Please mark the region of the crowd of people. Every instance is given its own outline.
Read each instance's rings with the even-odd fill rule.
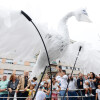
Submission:
[[[100,100],[100,73],[99,76],[96,75],[92,72],[91,72],[86,75],[81,74],[83,73],[79,73],[79,74],[75,76],[68,74],[70,75],[67,75],[65,70],[64,69],[63,71],[61,66],[58,67],[58,71],[52,78],[52,83],[51,80],[51,76],[48,76],[50,75],[46,73],[43,78],[38,90],[37,94],[36,95],[36,100]],[[29,80],[29,76],[27,71],[24,75],[17,76],[14,74],[11,75],[9,80],[7,79],[7,75],[3,75],[3,76],[0,80],[0,100],[13,100],[14,97],[17,97],[17,100],[32,100],[33,95],[34,95],[38,85],[37,78],[35,77],[34,76],[32,80]],[[52,85],[52,90],[51,88]]]

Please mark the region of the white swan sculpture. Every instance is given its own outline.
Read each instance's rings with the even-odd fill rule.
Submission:
[[[68,30],[66,24],[67,21],[70,17],[75,16],[78,21],[80,21],[91,22],[88,17],[88,15],[85,9],[82,9],[72,12],[69,13],[60,20],[58,27],[58,31],[55,31],[53,32],[60,33],[60,35],[55,34],[57,35],[48,34],[48,37],[46,37],[47,39],[46,44],[49,55],[50,61],[56,60],[56,59],[61,57],[64,56],[64,55],[67,50],[67,46],[69,45],[70,41]],[[46,65],[47,67],[48,63],[47,59],[44,49],[42,52],[42,49],[37,60],[36,64],[33,68],[31,78],[36,75],[36,76],[40,74],[40,71],[41,73],[44,69]]]
[[[11,54],[14,59],[22,60],[26,60],[26,58],[33,58],[33,54],[40,51],[36,64],[33,68],[32,73],[30,77],[31,78],[33,78],[33,76],[37,76],[44,70],[45,66],[48,66],[48,63],[46,54],[44,49],[42,45],[42,48],[40,44],[41,41],[39,37],[40,36],[32,36],[36,33],[37,35],[37,31],[33,28],[32,24],[28,22],[24,16],[17,12],[11,11],[12,12],[6,13],[7,17],[1,15],[0,18],[1,23],[0,26],[1,30],[0,35],[0,41],[2,41],[0,44],[0,57],[11,57],[11,56]],[[78,21],[80,21],[91,22],[88,17],[88,15],[85,9],[80,9],[69,13],[61,19],[59,23],[58,28],[57,30],[49,30],[48,28],[42,29],[45,27],[43,26],[39,26],[39,29],[42,35],[46,45],[49,56],[51,62],[56,59],[59,58],[64,55],[65,51],[67,51],[67,46],[69,45],[70,41],[69,34],[66,23],[69,18],[73,16],[75,16]],[[10,56],[8,56],[9,54]]]

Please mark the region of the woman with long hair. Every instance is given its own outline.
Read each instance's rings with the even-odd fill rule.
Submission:
[[[19,79],[18,81],[15,74],[12,74],[10,77],[10,81],[8,82],[8,86],[9,96],[9,100],[13,100],[13,99],[15,92],[16,89],[19,82]],[[11,98],[10,99],[10,97],[11,97]]]

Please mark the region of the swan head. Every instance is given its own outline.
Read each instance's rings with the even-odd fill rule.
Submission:
[[[74,14],[76,18],[78,21],[88,22],[90,22],[88,23],[93,22],[89,19],[87,11],[85,10],[87,9],[81,9],[76,11],[75,10]]]

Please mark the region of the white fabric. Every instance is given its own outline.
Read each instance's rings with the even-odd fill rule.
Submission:
[[[64,56],[60,59],[60,61],[65,63],[67,66],[71,66],[73,67],[78,53],[79,51],[79,47],[82,46],[82,48],[79,54],[78,59],[76,63],[76,67],[80,67],[82,72],[85,74],[90,73],[88,72],[93,72],[98,75],[99,75],[100,71],[100,65],[99,67],[100,63],[100,60],[99,62],[100,56],[100,43],[99,41],[94,43],[90,43],[81,41],[82,42],[76,42],[74,43],[69,45],[66,51]]]
[[[67,83],[68,85],[67,81],[68,77],[69,76],[65,75],[61,78],[61,90],[65,90],[67,87]]]
[[[96,89],[96,93],[98,94],[98,99],[100,100],[100,89]]]
[[[57,93],[56,89],[57,91],[58,89],[59,84],[57,82],[54,84],[52,84],[52,91],[53,89],[52,93]]]
[[[56,80],[61,83],[61,78],[62,80],[61,76],[56,76]]]
[[[44,100],[46,98],[46,94],[42,91],[38,91],[36,95],[36,100]]]
[[[84,81],[83,86],[85,88],[89,88],[89,85],[86,85],[87,81],[89,84],[90,82],[88,79]]]
[[[20,12],[19,10],[18,12],[16,11],[0,10],[0,42],[1,40],[0,47],[0,58],[11,58],[15,60],[13,61],[31,61],[31,60],[33,61],[34,56],[39,54],[36,64],[33,68],[32,74],[30,75],[30,79],[34,78],[33,77],[33,76],[37,76],[44,70],[45,66],[48,66],[48,62],[46,54],[41,40],[39,35],[35,28]],[[85,17],[88,17],[85,12],[84,14],[82,9],[77,10],[79,11],[74,11],[69,13],[62,18],[58,23],[59,23],[56,27],[58,28],[56,29],[51,28],[46,24],[42,24],[38,22],[39,20],[39,18],[37,18],[38,20],[35,20],[34,13],[32,12],[29,14],[31,15],[43,38],[46,45],[50,60],[51,63],[52,61],[62,57],[63,55],[65,56],[65,50],[66,52],[68,51],[69,53],[68,46],[70,42],[69,34],[66,23],[69,18],[73,16],[75,16],[78,21],[86,21],[91,22]],[[90,68],[89,66],[93,67],[94,70],[96,66],[98,69],[99,64],[98,60],[100,57],[98,54],[97,50],[87,52],[88,48],[87,47],[84,51],[83,56],[85,52],[85,56],[81,57],[85,59],[85,66],[84,65],[84,61],[79,64],[81,65],[80,67],[89,67],[90,70]],[[72,49],[75,47],[73,46],[71,50],[72,54],[68,53],[70,55],[65,57],[71,57],[69,59],[71,62],[72,67],[73,65],[73,61],[75,61],[77,49]],[[88,57],[87,58],[87,54],[89,55],[91,53],[93,54]],[[95,59],[93,61],[91,60],[93,59]],[[88,60],[90,60],[91,61],[88,62]],[[88,65],[87,63],[88,63],[90,64]],[[98,64],[98,66],[95,65]],[[89,50],[91,50],[90,48]],[[94,64],[93,63],[93,62],[94,61]],[[68,62],[67,64],[69,64]],[[94,52],[96,53],[93,53]],[[66,60],[67,62],[67,59]]]
[[[74,78],[73,81],[70,81],[68,87],[69,90],[75,90],[77,88],[76,85],[76,80]]]

